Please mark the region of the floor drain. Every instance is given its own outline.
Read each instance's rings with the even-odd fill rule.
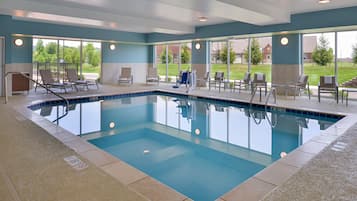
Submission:
[[[88,166],[87,164],[82,161],[76,156],[72,155],[74,156],[65,157],[64,160],[69,165],[76,170],[78,170],[78,171],[86,169]]]
[[[339,141],[335,143],[331,148],[331,150],[338,151],[339,151],[339,152],[344,150],[346,148],[347,144],[343,142]]]

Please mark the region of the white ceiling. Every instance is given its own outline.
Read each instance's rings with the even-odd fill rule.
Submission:
[[[290,14],[346,7],[357,6],[357,0],[333,0],[328,4],[318,4],[316,0],[210,0],[122,0],[0,0],[0,14],[12,15],[16,19],[49,22],[61,24],[70,24],[82,26],[144,33],[155,32],[177,34],[193,33],[196,26],[238,21],[259,25],[273,24],[290,22]],[[197,19],[201,16],[209,18],[206,22],[201,22]]]

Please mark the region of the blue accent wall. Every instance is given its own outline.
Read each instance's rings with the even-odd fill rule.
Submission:
[[[209,61],[210,51],[210,43],[207,41],[195,41],[193,42],[192,43],[192,64],[208,64],[210,60]],[[200,45],[200,49],[197,50],[195,47],[196,43],[199,43]]]
[[[13,63],[32,63],[32,38],[26,37],[25,37],[10,36],[6,38],[6,55],[5,62],[6,64]],[[15,39],[22,39],[23,41],[23,45],[19,47],[14,44]],[[7,53],[10,52],[10,54]]]
[[[244,23],[240,22],[236,22],[205,26],[197,27],[194,34],[174,35],[168,34],[152,33],[147,35],[147,42],[151,43],[167,41],[182,40],[202,38],[230,36],[238,35],[262,33],[268,33],[286,31],[291,31],[322,28],[331,27],[350,26],[357,25],[357,19],[356,15],[357,11],[357,7],[352,7],[348,8],[344,8],[321,11],[306,13],[295,14],[291,16],[291,23],[280,24],[261,26]]]
[[[102,42],[102,62],[105,63],[149,63],[149,58],[150,46],[146,45],[122,44],[120,43],[114,44],[116,45],[116,49],[114,50],[110,50],[109,47],[111,43],[106,42]]]
[[[275,64],[300,64],[301,62],[300,55],[299,57],[301,50],[301,42],[300,44],[301,38],[301,34],[290,34],[286,35],[273,35],[272,38],[272,63]],[[284,45],[281,44],[281,38],[283,37],[287,37],[288,39],[288,44],[284,46]]]

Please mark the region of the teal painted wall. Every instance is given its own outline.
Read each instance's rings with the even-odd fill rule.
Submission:
[[[197,27],[194,34],[176,35],[153,33],[147,35],[147,42],[151,43],[158,42],[180,40],[194,39],[201,38],[218,37],[239,35],[261,33],[268,33],[286,31],[291,31],[322,28],[331,27],[348,26],[357,25],[357,20],[356,15],[357,11],[357,7],[352,7],[348,8],[344,8],[329,10],[315,12],[296,14],[292,15],[290,23],[262,26],[258,26],[250,24],[239,22],[235,22],[222,24]]]
[[[111,43],[103,42],[102,43],[102,62],[105,63],[149,63],[150,61],[149,56],[150,50],[150,46],[146,45],[141,45],[123,44],[117,43],[116,45],[116,49],[114,50],[110,50],[109,47]]]
[[[6,41],[6,55],[5,62],[6,64],[13,63],[32,63],[32,38],[25,37],[21,37],[9,36]],[[18,38],[23,40],[23,45],[19,47],[14,44],[14,40]]]
[[[273,35],[272,38],[272,63],[275,64],[300,64],[301,62],[300,56],[301,52],[301,42],[300,44],[301,38],[301,34],[289,34],[287,35]],[[281,38],[283,37],[287,37],[288,39],[288,44],[284,46],[285,45],[281,45]]]
[[[192,64],[208,64],[210,60],[210,45],[209,41],[195,41],[193,42],[192,43]],[[200,48],[198,51],[195,47],[196,43],[198,43],[200,44]]]

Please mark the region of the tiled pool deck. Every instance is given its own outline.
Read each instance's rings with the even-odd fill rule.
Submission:
[[[26,108],[29,104],[56,98],[43,92],[31,93],[27,95],[17,95],[9,98],[9,104],[0,104],[0,125],[2,129],[0,136],[0,196],[10,201],[25,200],[45,201],[50,200],[106,200],[110,201],[123,200],[152,200],[156,201],[179,200],[191,200],[185,196],[169,188],[136,169],[98,149],[84,140],[53,124]],[[318,103],[315,96],[310,100],[305,96],[297,97],[295,101],[292,97],[279,96],[276,106],[329,113],[346,115],[346,117],[288,155],[257,174],[253,177],[218,199],[222,201],[276,200],[354,200],[357,196],[357,172],[355,168],[357,164],[357,138],[354,134],[357,129],[357,102],[350,101],[348,107],[327,98]],[[106,95],[146,91],[157,89],[170,92],[187,94],[185,88],[175,89],[168,85],[152,86],[135,85],[131,86],[102,86],[99,92],[95,90],[64,94],[68,97],[74,97]],[[198,89],[189,92],[190,95],[237,101],[249,101],[250,95],[246,93],[240,93],[209,91],[205,89]],[[72,168],[62,158],[75,155],[89,166],[83,170],[79,171]],[[253,102],[259,103],[258,98]]]

